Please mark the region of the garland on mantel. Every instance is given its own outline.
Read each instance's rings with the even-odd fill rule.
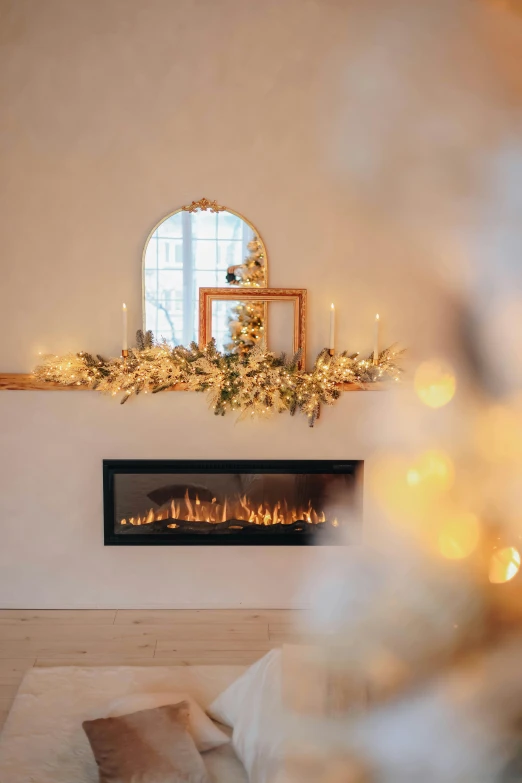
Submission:
[[[165,343],[155,344],[152,332],[143,333],[140,329],[137,334],[137,346],[129,352],[128,357],[107,359],[84,352],[62,356],[47,355],[33,373],[38,380],[70,386],[77,384],[115,395],[122,394],[122,404],[132,395],[161,392],[177,384],[185,384],[189,390],[208,393],[211,405],[216,415],[223,415],[229,411],[240,411],[240,418],[249,415],[266,416],[270,413],[288,411],[292,415],[299,410],[308,417],[309,426],[313,426],[319,416],[322,404],[331,405],[340,397],[340,384],[349,383],[365,388],[384,379],[398,381],[401,370],[395,360],[403,353],[392,346],[380,353],[376,365],[371,357],[364,359],[357,354],[339,353],[331,356],[327,349],[321,350],[310,373],[299,369],[299,355],[288,358],[284,355],[278,356],[261,347],[254,348],[247,355],[225,354],[218,351],[213,340],[202,349],[193,342],[189,348],[181,346],[172,348]]]

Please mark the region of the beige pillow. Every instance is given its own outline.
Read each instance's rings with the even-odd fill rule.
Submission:
[[[99,770],[99,783],[209,783],[207,772],[202,759],[189,732],[189,705],[185,702],[175,705],[168,705],[115,718],[105,718],[84,722],[83,726],[92,748]]]
[[[103,717],[119,717],[132,713],[168,705],[175,705],[185,701],[189,707],[189,731],[195,742],[198,751],[203,752],[210,750],[230,742],[230,738],[217,727],[190,695],[183,693],[152,693],[146,694],[138,693],[128,695],[112,702]]]

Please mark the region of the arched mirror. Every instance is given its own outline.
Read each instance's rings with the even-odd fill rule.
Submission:
[[[203,199],[177,210],[161,220],[153,229],[146,242],[143,257],[144,328],[152,331],[158,340],[164,339],[171,345],[188,345],[192,341],[198,341],[198,320],[199,288],[204,287],[234,288],[249,287],[268,287],[268,275],[266,249],[258,231],[247,219],[234,211],[207,200]],[[220,349],[241,353],[253,346],[263,335],[264,304],[241,303],[239,295],[237,301],[225,302],[216,310],[213,334]]]

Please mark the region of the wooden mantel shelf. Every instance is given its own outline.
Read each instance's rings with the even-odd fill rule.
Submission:
[[[34,375],[30,374],[12,373],[0,373],[0,390],[19,391],[29,390],[34,391],[93,391],[84,385],[75,385],[67,386],[57,383],[37,380]],[[179,384],[166,391],[187,391],[186,384]]]
[[[32,374],[10,373],[0,373],[0,390],[17,391],[22,391],[26,390],[35,391],[91,391],[87,386],[66,386],[56,383],[37,380]],[[385,387],[385,384],[379,383],[372,383],[363,389],[359,386],[355,384],[342,384],[342,391],[363,391],[372,390],[376,391],[381,390]],[[166,391],[188,391],[187,384],[177,384]]]

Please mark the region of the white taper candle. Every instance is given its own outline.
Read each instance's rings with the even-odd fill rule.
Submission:
[[[123,303],[122,308],[122,320],[123,324],[122,341],[122,350],[128,350],[128,335],[127,312],[127,307],[125,303]]]
[[[375,319],[374,345],[373,358],[373,364],[376,365],[378,364],[379,354],[379,314],[376,314]]]
[[[333,352],[335,348],[335,307],[332,302],[330,313],[330,327],[329,348],[330,352]]]

